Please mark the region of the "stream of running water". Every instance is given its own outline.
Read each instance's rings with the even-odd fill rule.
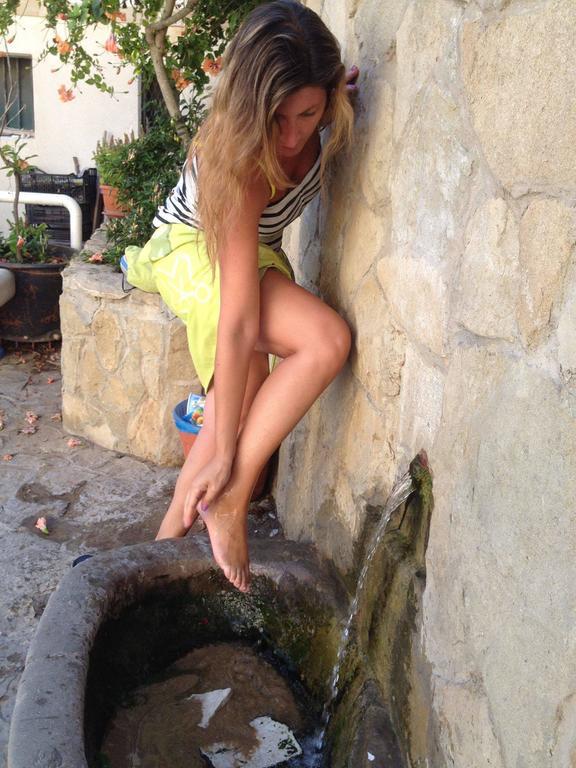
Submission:
[[[316,761],[311,768],[319,768],[322,764],[322,756],[325,744],[325,739],[332,712],[332,706],[339,694],[341,670],[347,655],[352,627],[357,618],[358,613],[364,593],[370,568],[375,555],[384,536],[389,521],[394,511],[405,502],[409,495],[414,491],[414,487],[411,475],[408,471],[394,485],[388,498],[377,526],[372,536],[367,555],[359,577],[355,594],[346,623],[341,634],[336,662],[332,671],[329,690],[329,695],[324,707],[322,718],[321,729],[316,740]]]

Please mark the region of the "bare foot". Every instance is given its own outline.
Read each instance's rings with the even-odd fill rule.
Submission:
[[[198,516],[197,511],[193,514],[190,526],[189,528],[183,524],[181,514],[170,514],[170,510],[165,516],[163,520],[156,536],[156,541],[169,538],[180,538],[186,536],[192,525]]]
[[[228,580],[238,589],[243,592],[248,592],[250,579],[247,533],[247,507],[234,501],[230,492],[225,492],[207,510],[201,512],[201,516],[207,526],[214,558]]]

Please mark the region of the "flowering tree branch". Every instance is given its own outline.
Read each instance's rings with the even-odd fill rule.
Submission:
[[[57,91],[61,101],[71,101],[75,97],[74,88],[82,82],[112,94],[114,90],[102,65],[101,54],[95,54],[85,46],[96,25],[109,26],[109,35],[102,52],[110,54],[117,73],[125,66],[131,66],[135,76],[139,76],[145,88],[156,80],[166,109],[172,119],[181,142],[186,145],[191,139],[179,92],[191,85],[197,100],[217,67],[202,66],[206,61],[214,63],[223,51],[226,42],[236,29],[242,18],[259,0],[186,0],[184,6],[175,11],[176,0],[132,0],[132,18],[121,9],[121,0],[38,0],[51,38],[42,56],[52,55],[71,67],[71,87],[62,83]],[[0,38],[18,34],[18,0],[0,0]]]

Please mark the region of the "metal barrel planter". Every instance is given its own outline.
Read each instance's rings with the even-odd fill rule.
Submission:
[[[74,250],[60,245],[54,252],[56,256],[65,257],[56,263],[37,263],[27,264],[0,262],[0,266],[11,271],[15,276],[16,290],[14,297],[0,308],[0,338],[13,341],[31,341],[49,338],[59,338],[60,323],[59,298],[62,291],[62,271],[67,265]]]

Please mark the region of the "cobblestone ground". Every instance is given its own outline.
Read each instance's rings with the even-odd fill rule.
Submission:
[[[28,646],[49,596],[77,555],[152,539],[169,502],[178,470],[156,466],[123,454],[97,447],[82,439],[75,444],[64,430],[60,419],[61,397],[60,357],[58,346],[37,345],[35,350],[25,346],[9,349],[0,363],[0,567],[3,587],[0,594],[0,768],[5,768],[10,717]],[[253,507],[249,526],[252,537],[281,536],[271,499],[267,499]],[[44,534],[34,526],[39,517],[46,517],[49,534]]]

